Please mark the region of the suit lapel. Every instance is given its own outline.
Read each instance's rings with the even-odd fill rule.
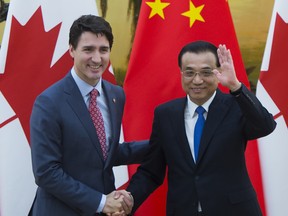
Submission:
[[[79,89],[74,80],[70,72],[64,79],[65,79],[65,86],[64,90],[67,95],[67,102],[75,113],[90,137],[93,144],[102,160],[104,161],[103,155],[102,152],[96,131],[91,118],[89,112],[81,94]]]
[[[195,167],[195,163],[193,159],[191,151],[187,137],[186,133],[184,117],[185,108],[187,103],[187,97],[184,97],[177,101],[173,107],[173,113],[171,116],[173,122],[172,123],[173,126],[178,138],[178,144],[182,151],[185,159],[189,165],[191,165],[193,169]]]
[[[111,85],[104,80],[103,79],[102,85],[107,102],[110,117],[111,133],[111,139],[109,142],[110,146],[109,147],[110,149],[108,153],[108,157],[106,161],[106,164],[109,164],[109,162],[111,159],[112,152],[114,152],[117,145],[114,145],[115,141],[116,142],[115,138],[115,134],[117,130],[116,120],[117,118],[116,106],[117,104],[117,98],[114,91],[112,90]],[[117,139],[117,143],[119,142]]]
[[[225,101],[225,95],[217,89],[217,93],[210,106],[209,107],[208,114],[203,131],[199,151],[197,164],[200,161],[209,145],[211,142],[211,140],[214,135],[217,128],[221,123],[222,121],[229,109],[228,101]]]

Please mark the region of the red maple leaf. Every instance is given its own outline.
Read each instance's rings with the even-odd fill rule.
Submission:
[[[285,23],[281,17],[277,13],[276,19],[272,46],[271,53],[270,63],[268,71],[261,71],[260,78],[261,82],[272,99],[279,109],[280,113],[273,117],[277,118],[279,115],[283,115],[287,127],[288,123],[288,93],[287,95],[288,89],[287,81],[288,79],[288,62],[287,58],[288,48],[288,24]]]
[[[45,32],[41,7],[39,7],[27,23],[23,26],[17,21],[15,17],[12,17],[11,28],[9,43],[4,74],[0,74],[0,90],[16,114],[16,116],[14,116],[0,124],[0,128],[4,126],[13,120],[19,118],[21,125],[29,142],[30,132],[29,122],[34,101],[39,94],[48,87],[66,75],[73,65],[73,61],[68,52],[68,51],[51,67],[51,63],[61,24],[59,24],[48,32]],[[117,84],[114,75],[109,72],[107,67],[107,69],[103,75],[103,78],[115,84]]]
[[[41,8],[40,6],[27,23],[27,24],[23,26],[12,16],[10,37],[5,70],[4,74],[0,75],[0,90],[16,114],[17,115],[0,124],[0,128],[7,124],[15,118],[19,118],[20,122],[28,141],[30,132],[29,126],[29,122],[33,104],[36,96],[49,86],[64,76],[72,66],[73,62],[68,52],[67,52],[51,67],[51,63],[59,31],[61,24],[59,24],[48,32],[45,33]]]

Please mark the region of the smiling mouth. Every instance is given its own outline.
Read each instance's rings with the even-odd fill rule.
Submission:
[[[96,70],[100,68],[101,67],[101,63],[100,65],[90,65],[90,69],[91,68],[94,70]]]
[[[191,89],[195,92],[199,92],[203,91],[204,88],[193,88]]]

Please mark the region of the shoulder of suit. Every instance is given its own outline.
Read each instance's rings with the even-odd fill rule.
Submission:
[[[121,90],[122,90],[124,89],[120,86],[116,84],[114,84],[106,80],[102,79],[102,84],[110,87],[113,88]]]
[[[102,79],[102,87],[104,90],[106,94],[108,94],[113,95],[119,99],[123,99],[125,102],[125,95],[124,91],[122,87],[111,83],[107,81]]]
[[[163,109],[171,107],[177,106],[181,107],[181,105],[185,105],[187,101],[187,97],[186,96],[184,97],[178,98],[170,100],[166,102],[164,102],[156,107],[158,108],[156,109]]]
[[[67,81],[69,81],[69,77],[65,76],[65,77],[57,81],[51,85],[49,86],[38,95],[43,95],[47,94],[48,95],[61,91],[63,91],[63,90],[65,86]]]

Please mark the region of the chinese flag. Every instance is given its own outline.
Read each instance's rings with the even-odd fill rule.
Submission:
[[[188,43],[195,40],[206,40],[212,42],[217,46],[224,43],[231,51],[233,57],[237,75],[240,81],[249,87],[249,84],[242,60],[227,0],[143,0],[140,13],[130,60],[124,84],[124,88],[127,98],[123,123],[125,139],[128,140],[149,139],[152,125],[154,108],[158,105],[174,98],[184,96],[180,80],[180,71],[177,64],[177,58],[181,48]],[[136,212],[137,216],[142,215],[158,216],[165,215],[165,209],[167,182],[153,193]],[[261,176],[260,176],[257,145],[253,145],[253,153],[250,154],[252,158],[248,160],[248,165],[253,163],[253,167],[256,171],[252,173],[252,181],[261,183]],[[131,166],[129,171],[131,176],[134,173],[137,166]],[[220,86],[223,91],[229,92],[221,86]]]
[[[287,14],[288,8],[288,4],[287,0],[276,0],[274,4],[274,8],[273,12],[261,69],[260,78],[257,87],[257,96],[273,115],[277,123],[277,126],[274,132],[268,136],[258,140],[260,159],[263,176],[264,195],[265,199],[267,214],[269,216],[288,215],[288,207],[287,203],[288,197],[288,188],[287,184],[288,180],[288,171],[287,167],[288,161],[288,132],[287,128],[288,122],[288,102],[287,87],[288,73],[287,69],[288,63],[287,59],[288,45],[288,18]]]
[[[98,14],[95,0],[87,0],[79,2],[78,0],[60,0],[56,1],[46,0],[12,0],[10,4],[1,47],[0,58],[0,216],[27,216],[35,195],[36,188],[32,171],[29,141],[29,122],[32,106],[35,99],[38,94],[52,84],[64,76],[71,68],[73,63],[68,51],[68,37],[69,29],[73,21],[84,14]]]

